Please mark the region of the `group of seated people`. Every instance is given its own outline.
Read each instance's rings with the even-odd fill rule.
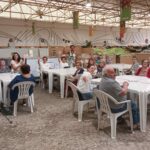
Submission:
[[[92,79],[98,77],[102,78],[102,79],[98,87],[99,89],[104,91],[109,94],[117,100],[122,101],[126,100],[126,95],[128,91],[128,83],[124,82],[122,87],[115,79],[115,69],[110,65],[106,65],[110,63],[110,61],[106,63],[106,59],[98,57],[96,59],[92,57],[88,60],[86,68],[83,68],[83,63],[82,63],[80,58],[76,58],[74,63],[75,63],[76,70],[74,74],[72,76],[68,76],[68,79],[72,81],[73,83],[77,85],[78,91],[77,90],[78,94],[80,100],[87,100],[92,98],[93,96],[92,92],[94,87],[91,83]],[[11,82],[8,87],[10,88],[16,83],[23,81],[31,81],[35,82],[34,78],[30,73],[30,66],[26,64],[25,59],[24,57],[22,60],[19,54],[15,52],[12,56],[11,64],[11,69],[15,72],[19,72],[22,74],[20,75],[15,77]],[[134,74],[140,76],[145,76],[149,78],[150,78],[150,72],[149,63],[147,59],[142,60],[141,68],[140,66],[136,58],[137,57],[133,57],[133,63],[130,69],[124,71],[125,74]],[[133,122],[135,126],[139,125],[139,113],[138,108],[135,102],[136,101],[131,101],[132,110],[133,118]],[[125,110],[127,106],[125,105],[121,105],[116,107],[116,105],[110,103],[111,111],[115,113],[118,112]],[[65,55],[62,55],[61,59],[60,60],[60,64],[61,68],[64,68],[69,66],[67,59]],[[40,67],[42,68],[46,67],[48,58],[45,55],[42,59],[42,62],[38,62],[40,63]],[[11,102],[14,102],[16,99],[16,95],[11,90],[10,95]],[[0,60],[0,69],[3,73],[4,66],[3,68],[4,64],[3,60]],[[31,87],[30,91],[30,95],[33,91]],[[47,76],[43,77],[47,79]]]
[[[95,66],[93,65],[89,65],[86,71],[83,72],[78,79],[77,85],[78,91],[77,91],[79,98],[80,101],[88,100],[93,98],[93,88],[97,88],[109,94],[114,98],[120,102],[123,101],[124,101],[128,98],[126,97],[128,90],[128,82],[124,82],[122,86],[115,80],[115,69],[110,65],[106,65],[103,69],[103,74],[102,79],[98,87],[93,86],[93,85],[91,82],[93,77],[92,76],[95,70]],[[139,127],[139,111],[136,102],[132,100],[131,103],[133,117],[134,129],[138,129]],[[116,105],[114,103],[110,103],[111,110],[113,113],[117,113],[122,111],[126,109],[128,105],[124,104]],[[99,106],[100,108],[100,103]]]
[[[116,73],[114,68],[110,65],[106,65],[106,63],[104,59],[100,61],[100,63],[97,67],[93,61],[93,59],[92,59],[88,61],[90,63],[87,67],[87,71],[81,67],[81,63],[80,66],[80,68],[77,67],[77,71],[75,72],[80,72],[77,77],[74,78],[72,75],[73,80],[74,79],[78,79],[78,81],[74,83],[77,85],[78,91],[77,91],[79,98],[79,100],[87,100],[92,98],[93,97],[93,93],[92,92],[94,87],[93,86],[91,83],[92,80],[95,76],[95,69],[97,74],[98,70],[99,69],[102,74],[101,75],[102,80],[97,88],[98,88],[103,91],[104,91],[112,96],[112,97],[121,102],[121,101],[125,101],[127,98],[128,86],[129,86],[128,82],[124,82],[122,86],[115,80]],[[139,76],[143,76],[150,77],[149,74],[149,69],[150,71],[148,60],[146,59],[145,58],[142,62],[142,66],[140,67],[135,57],[133,57],[133,63],[130,69],[132,70],[135,75]],[[139,129],[139,112],[138,107],[135,100],[131,100],[131,104],[132,112],[133,117],[134,129]],[[122,111],[126,109],[127,107],[127,105],[126,104],[122,104],[118,106],[112,103],[110,103],[111,110],[113,113],[117,113]],[[82,72],[79,71],[82,69]],[[79,64],[80,63],[76,64],[79,65]]]
[[[4,73],[8,72],[12,71],[10,72],[16,73],[20,71],[20,67],[25,64],[25,60],[27,60],[25,58],[21,58],[21,57],[17,52],[13,52],[15,53],[12,53],[12,57],[10,63],[11,64],[6,63],[6,61],[10,62],[8,60],[4,59],[0,59],[0,73]]]
[[[16,89],[12,90],[13,85],[16,85],[14,84],[19,83],[25,81],[30,81],[35,82],[35,78],[33,76],[30,71],[30,66],[27,64],[26,63],[25,58],[21,58],[19,54],[17,52],[13,52],[15,53],[12,53],[12,58],[10,62],[10,64],[6,64],[6,60],[4,59],[0,59],[0,73],[8,73],[6,72],[18,73],[18,75],[9,83],[8,88],[9,94],[10,104],[12,104],[17,100],[18,94],[18,88],[14,88]],[[29,91],[30,96],[33,92],[33,87],[31,87]]]
[[[150,78],[150,69],[149,60],[147,59],[143,59],[141,62],[141,67],[140,64],[138,62],[136,57],[133,57],[132,60],[133,61],[132,65],[130,69],[124,71],[125,74],[129,75],[134,74],[132,75],[143,76]]]

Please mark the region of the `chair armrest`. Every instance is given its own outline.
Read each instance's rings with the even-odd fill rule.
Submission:
[[[124,100],[126,101],[118,102],[118,104],[130,103],[132,101],[130,100]]]

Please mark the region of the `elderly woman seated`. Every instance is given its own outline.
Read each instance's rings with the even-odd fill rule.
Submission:
[[[150,78],[150,72],[149,63],[147,59],[143,59],[145,60],[142,60],[142,67],[141,67],[136,71],[135,75],[140,76],[144,76]]]

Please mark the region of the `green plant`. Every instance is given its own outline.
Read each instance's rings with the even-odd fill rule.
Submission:
[[[126,49],[120,48],[108,48],[110,49],[105,49],[104,54],[107,55],[126,55],[128,53],[124,50]]]
[[[102,55],[104,54],[104,50],[99,48],[93,48],[94,55],[95,54]]]

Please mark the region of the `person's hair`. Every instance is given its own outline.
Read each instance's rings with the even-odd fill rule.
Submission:
[[[61,58],[61,60],[65,58],[67,61],[66,55],[62,55]]]
[[[102,76],[107,76],[108,75],[108,71],[112,69],[113,69],[113,67],[109,65],[106,65],[103,69],[102,74],[104,75]]]
[[[70,48],[75,47],[74,45],[70,45]]]
[[[93,65],[88,64],[87,67],[88,70],[91,66],[95,66]]]
[[[76,61],[75,65],[75,67],[78,63],[81,67],[82,65],[81,61]]]
[[[106,62],[103,58],[102,60],[101,58],[100,63],[102,63],[106,64]]]
[[[48,57],[47,56],[43,56],[42,59],[43,61],[45,57],[47,61],[48,59]]]
[[[95,59],[91,58],[89,58],[88,63],[88,65],[95,65]],[[93,61],[93,64],[90,64],[90,61]]]
[[[20,69],[21,69],[22,74],[29,74],[30,72],[30,66],[27,64],[23,64],[25,65],[22,65]]]
[[[15,56],[17,53],[18,57],[17,61],[20,62],[21,58],[20,56],[17,52],[13,52],[12,56],[12,60],[15,60]]]
[[[147,66],[149,66],[149,62],[148,59],[143,59],[141,62],[142,66],[145,60],[146,61],[148,62]]]
[[[5,61],[4,59],[0,59],[0,62]]]

